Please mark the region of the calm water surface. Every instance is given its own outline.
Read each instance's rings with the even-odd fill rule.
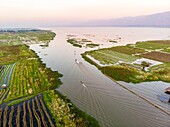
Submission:
[[[63,83],[63,85],[57,89],[69,98],[77,107],[86,112],[94,117],[98,120],[102,127],[170,127],[170,116],[169,116],[163,112],[136,96],[121,87],[102,74],[95,66],[91,65],[82,59],[80,54],[86,51],[92,49],[82,48],[82,49],[74,47],[66,42],[67,35],[74,35],[81,38],[86,38],[96,43],[100,43],[102,45],[97,48],[108,47],[118,45],[124,45],[130,43],[134,43],[137,41],[153,40],[164,39],[170,39],[170,29],[154,28],[108,28],[93,28],[83,28],[77,27],[79,28],[45,28],[50,29],[56,33],[55,40],[51,41],[48,47],[44,48],[38,45],[31,45],[31,49],[35,50],[44,63],[53,70],[57,70],[64,75],[61,79]],[[139,84],[127,84],[122,82],[130,88],[135,90],[149,99],[149,98],[157,103],[167,110],[170,110],[169,105],[160,101],[157,95],[162,95],[164,86],[170,86],[170,84],[158,83],[153,91],[151,84],[148,88],[147,85],[151,83]],[[115,39],[119,42],[115,44],[107,42],[108,39]],[[78,59],[81,63],[76,65],[75,59]],[[81,85],[81,81],[83,81],[85,86]],[[154,90],[159,93],[156,94]],[[153,86],[156,83],[152,83]]]

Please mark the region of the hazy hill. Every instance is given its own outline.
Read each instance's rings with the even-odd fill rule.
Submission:
[[[150,15],[139,16],[135,17],[127,17],[115,19],[99,20],[95,20],[82,23],[78,24],[80,26],[115,26],[136,27],[134,26],[143,27],[170,27],[170,10],[169,12],[159,13],[154,14]]]

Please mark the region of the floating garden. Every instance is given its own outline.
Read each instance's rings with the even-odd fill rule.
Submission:
[[[67,39],[67,42],[71,44],[75,47],[79,47],[80,48],[84,47],[89,48],[94,48],[100,46],[100,44],[96,44],[91,41],[91,40],[86,39],[82,38],[84,39],[80,38],[76,38],[71,36],[66,36],[70,38]]]
[[[170,56],[169,52],[170,46],[170,41],[166,40],[160,41],[161,40],[157,41],[153,41],[139,42],[133,45],[131,44],[124,46],[119,46],[108,48],[91,51],[88,51],[81,55],[85,58],[85,59],[96,66],[105,74],[111,77],[116,80],[137,83],[147,81],[160,81],[170,82]],[[97,62],[91,61],[93,60],[87,57],[89,56],[93,57],[96,60],[100,62],[100,64],[105,65],[107,66],[101,66],[96,63]]]

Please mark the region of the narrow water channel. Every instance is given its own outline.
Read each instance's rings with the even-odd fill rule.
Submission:
[[[101,73],[95,66],[91,65],[83,59],[82,59],[81,55],[84,51],[90,49],[84,49],[76,48],[66,42],[66,35],[75,33],[74,29],[70,27],[70,31],[67,31],[60,28],[49,28],[57,34],[54,40],[50,42],[49,46],[45,48],[38,45],[31,45],[30,47],[37,53],[44,63],[53,70],[56,70],[63,74],[63,77],[61,78],[62,86],[57,89],[64,95],[66,95],[77,107],[86,112],[94,117],[98,120],[102,127],[170,127],[170,116],[161,111],[153,106],[149,104],[135,95],[124,89],[117,84],[112,81]],[[80,64],[75,63],[75,59],[80,60]],[[148,30],[144,29],[141,31],[151,31],[149,27]],[[167,38],[170,31],[170,29],[166,36]],[[161,36],[162,35],[158,36],[164,38],[165,35]],[[148,38],[155,35],[147,36]],[[124,28],[128,32],[129,29]],[[102,28],[99,32],[102,33]],[[136,33],[141,30],[136,30]],[[119,32],[122,30],[120,28]],[[167,31],[165,29],[165,34]],[[147,39],[146,37],[142,39]]]

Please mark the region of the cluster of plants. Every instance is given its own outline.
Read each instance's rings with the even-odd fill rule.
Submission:
[[[67,42],[71,44],[75,47],[79,47],[80,48],[84,47],[89,48],[87,47],[92,48],[97,47],[101,44],[98,44],[92,43],[92,41],[86,39],[74,38],[71,38],[67,39]]]
[[[167,82],[170,82],[170,63],[165,63],[163,64],[151,67],[150,70],[150,71],[153,75],[157,76],[159,80]]]
[[[78,43],[78,41],[74,38],[70,39],[68,39],[67,42],[71,44],[75,47],[83,48],[82,47],[82,45]]]
[[[108,42],[117,43],[117,40],[112,39],[114,40],[111,39],[108,39]]]
[[[86,47],[94,48],[95,47],[100,45],[100,44],[88,43],[90,44],[86,44]]]

